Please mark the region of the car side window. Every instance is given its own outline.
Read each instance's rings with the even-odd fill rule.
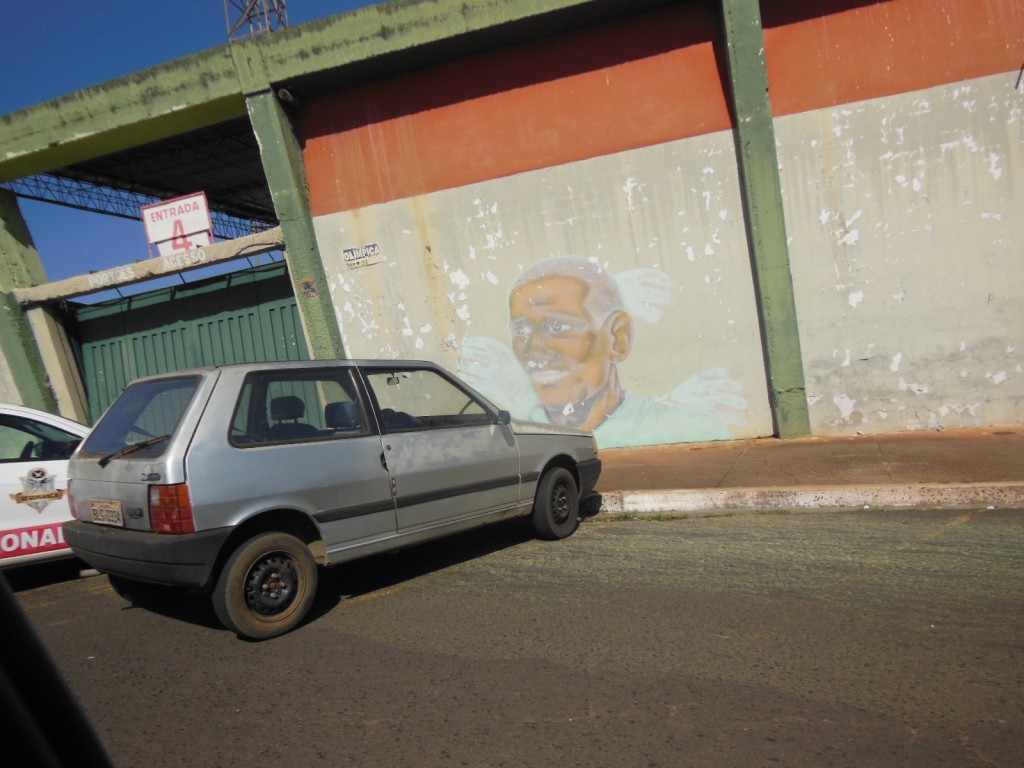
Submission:
[[[492,422],[491,414],[481,401],[435,371],[422,369],[397,369],[385,371],[369,371],[367,378],[380,407],[385,429],[390,432],[487,424]]]
[[[0,463],[37,460],[57,460],[69,458],[80,441],[80,437],[45,423],[16,415],[0,415]]]
[[[368,420],[359,399],[351,369],[326,369],[311,371],[270,371],[251,374],[246,378],[234,413],[229,441],[238,448],[276,443],[345,438],[369,434]]]

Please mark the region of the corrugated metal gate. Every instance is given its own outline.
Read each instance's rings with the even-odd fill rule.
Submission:
[[[69,331],[77,337],[83,379],[88,398],[90,419],[93,423],[131,380],[141,376],[206,365],[287,360],[309,360],[309,353],[285,262],[280,262],[205,280],[77,308]]]

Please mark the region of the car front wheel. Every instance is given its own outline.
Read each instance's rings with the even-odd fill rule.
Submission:
[[[258,640],[271,638],[286,633],[298,625],[306,615],[315,597],[318,576],[316,563],[307,546],[296,537],[283,533],[265,533],[254,537],[241,545],[229,558],[217,581],[213,594],[213,606],[218,618],[225,627],[243,637]]]
[[[576,530],[578,524],[579,504],[579,493],[573,476],[566,468],[556,467],[545,473],[539,483],[536,495],[532,521],[535,532],[542,538],[554,540],[566,538]]]

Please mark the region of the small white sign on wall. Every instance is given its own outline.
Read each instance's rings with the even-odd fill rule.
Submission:
[[[371,243],[362,246],[343,248],[342,252],[345,268],[350,269],[377,264],[383,262],[383,255],[379,243]]]
[[[206,197],[204,191],[189,195],[142,207],[141,211],[149,244],[156,247],[159,256],[166,256],[179,252],[190,251],[212,243],[213,239],[212,224]]]

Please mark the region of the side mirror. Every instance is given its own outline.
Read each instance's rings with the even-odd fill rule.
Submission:
[[[497,423],[504,426],[509,424],[511,420],[511,416],[509,411],[505,410],[499,410],[497,417]]]

